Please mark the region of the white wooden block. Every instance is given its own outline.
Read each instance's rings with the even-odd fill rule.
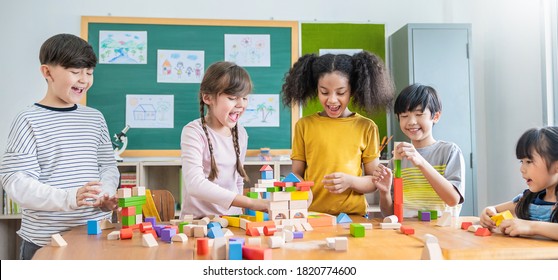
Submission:
[[[287,230],[293,232],[295,231],[295,229],[294,225],[284,225],[283,228],[283,230]]]
[[[136,215],[135,224],[141,224],[143,221],[143,214],[138,214]]]
[[[302,225],[305,231],[313,231],[313,226],[312,228],[311,224],[306,222],[307,223],[302,223]]]
[[[294,235],[293,231],[287,230],[282,231],[284,232],[284,238],[285,242],[289,242],[293,240],[294,239]]]
[[[437,226],[446,227],[451,226],[452,216],[450,211],[444,211],[441,217],[439,217],[437,222]]]
[[[251,237],[246,240],[246,244],[250,246],[261,247],[261,238],[259,237]]]
[[[285,209],[281,210],[272,210],[268,211],[270,219],[275,221],[276,220],[280,220],[289,219],[289,210]]]
[[[187,225],[183,225],[183,233],[187,235],[189,237],[193,237],[194,235],[194,233],[193,228],[197,225],[189,224]]]
[[[101,230],[108,229],[116,228],[115,227],[115,226],[111,221],[107,219],[104,219],[100,221],[100,226]]]
[[[303,224],[295,224],[294,226],[296,231],[300,232],[304,232],[305,230],[303,226],[301,225]]]
[[[293,220],[287,219],[283,220],[282,219],[281,224],[284,226],[290,226],[294,225],[294,224]]]
[[[289,192],[271,192],[270,199],[272,201],[287,201],[291,200],[291,193]]]
[[[443,257],[441,249],[439,244],[437,243],[426,243],[421,256],[421,260],[443,260]]]
[[[117,197],[120,198],[127,198],[132,196],[132,192],[130,188],[121,188],[117,190]]]
[[[264,228],[263,226],[261,227],[254,227],[257,229],[260,236],[264,236],[265,235],[264,232]]]
[[[306,209],[293,209],[291,208],[289,212],[289,218],[292,219],[303,219],[308,217],[308,210]]]
[[[192,223],[194,219],[194,218],[192,214],[184,214],[186,215],[182,216],[182,220],[186,222]]]
[[[158,246],[158,244],[153,234],[149,233],[147,234],[143,234],[142,237],[142,246],[147,247],[153,247]]]
[[[279,248],[283,246],[285,242],[285,241],[282,237],[276,236],[269,236],[267,239],[268,247],[271,248]]]
[[[382,229],[394,229],[399,230],[401,226],[401,224],[399,223],[380,223],[381,230]]]
[[[292,209],[307,209],[308,207],[308,201],[306,200],[290,200],[289,203],[289,208]]]
[[[373,229],[373,224],[371,223],[359,223],[366,229],[364,230],[369,230]]]
[[[282,238],[283,238],[284,241],[285,239],[285,232],[281,231],[282,232],[277,231],[272,235],[274,236],[278,236]]]
[[[184,221],[180,219],[172,219],[168,222],[172,225],[178,225]]]
[[[336,237],[335,240],[335,250],[338,251],[347,251],[348,249],[348,241],[347,237]]]
[[[171,241],[176,242],[181,242],[183,243],[188,241],[188,237],[187,235],[183,233],[178,233],[180,234],[175,234],[171,239]]]
[[[133,187],[132,190],[132,196],[145,196],[146,194],[146,192],[145,187],[139,186],[135,187]]]
[[[423,241],[425,244],[428,243],[438,243],[438,241],[437,237],[431,234],[425,234],[423,237]]]
[[[227,228],[223,228],[222,230],[225,238],[226,237],[234,236],[234,234],[231,230]]]
[[[474,232],[473,233],[477,231],[480,227],[481,228],[483,227],[480,225],[472,225],[470,226],[469,226],[467,230],[470,232]]]
[[[202,222],[198,223],[201,225],[202,224],[208,225],[211,221],[211,219],[209,217],[205,217],[200,220]]]
[[[64,239],[60,234],[55,234],[51,236],[51,245],[57,247],[62,247],[67,246],[67,242]]]
[[[199,238],[207,236],[207,227],[203,225],[196,225],[193,229],[193,234],[195,238]]]
[[[240,225],[239,224],[240,228],[246,230],[246,227],[247,223],[250,223],[250,221],[246,219],[241,218],[239,219]]]
[[[114,231],[110,232],[107,236],[107,239],[110,240],[119,240],[120,238],[120,231]]]
[[[211,253],[213,261],[214,260],[225,260],[227,256],[226,246],[227,242],[227,240],[223,237],[218,237],[220,238],[215,238],[213,244]]]
[[[393,159],[397,160],[401,160],[401,154],[399,153],[394,153],[393,155]],[[394,142],[393,148],[394,150],[395,151],[397,147],[401,142]]]
[[[229,223],[227,219],[219,217],[215,217],[213,220],[214,222],[218,222],[221,226],[223,228],[224,228],[228,227]]]
[[[328,248],[330,248],[334,249],[335,247],[335,238],[331,237],[328,238],[325,238],[326,242],[326,246],[327,244]]]
[[[383,219],[383,223],[398,223],[398,217],[395,215],[391,215],[389,216],[388,216]]]

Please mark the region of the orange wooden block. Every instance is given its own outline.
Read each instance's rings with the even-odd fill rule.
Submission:
[[[268,248],[263,248],[247,246],[243,246],[242,248],[242,252],[243,258],[247,259],[248,260],[271,260],[272,258],[272,249]]]
[[[394,200],[394,204],[403,204],[403,179],[401,178],[394,178],[393,181],[393,186]]]
[[[399,223],[403,222],[403,204],[401,203],[394,203],[394,215],[397,216],[398,220]]]
[[[277,230],[278,229],[274,226],[264,226],[264,235],[266,236],[270,236],[274,235],[274,234]]]
[[[314,186],[314,182],[312,181],[301,181],[303,182],[299,182],[295,183],[295,186],[298,187],[310,187]]]
[[[470,222],[462,222],[461,227],[461,229],[465,230],[469,230],[467,229],[474,223]]]
[[[318,214],[320,215],[309,214],[307,220],[309,224],[313,227],[331,226],[336,224],[336,217],[328,214]]]
[[[152,223],[150,222],[144,222],[140,224],[139,223],[139,228],[142,233],[146,233],[145,232],[152,229]]]
[[[247,230],[253,228],[257,227],[274,226],[275,228],[275,222],[273,221],[263,221],[261,222],[251,222],[246,224],[246,228]]]
[[[246,231],[246,235],[251,236],[260,236],[258,229],[255,227],[251,227],[253,228],[247,228]]]
[[[121,216],[131,216],[136,215],[136,210],[135,206],[131,206],[127,207],[123,207],[121,211]]]
[[[476,236],[491,236],[491,233],[489,229],[487,228],[479,228],[475,233]]]

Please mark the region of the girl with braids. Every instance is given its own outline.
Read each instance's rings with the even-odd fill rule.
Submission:
[[[317,97],[323,108],[321,112],[301,118],[295,126],[292,154],[292,171],[302,179],[316,183],[312,188],[313,200],[309,208],[310,211],[322,212],[336,215],[341,213],[365,215],[367,206],[364,193],[376,191],[376,187],[371,178],[372,173],[379,163],[379,138],[378,127],[372,120],[349,110],[349,102],[369,112],[388,108],[393,98],[393,86],[381,59],[374,54],[364,51],[351,56],[343,54],[338,55],[328,54],[320,56],[309,54],[299,58],[287,74],[282,88],[284,104],[288,106],[297,103],[303,106],[309,100]]]
[[[494,229],[496,224],[490,217],[498,213],[508,210],[518,219],[503,220],[499,226],[499,230],[504,234],[511,236],[543,236],[551,239],[558,240],[558,209],[557,204],[558,186],[558,148],[558,127],[554,126],[540,128],[534,128],[525,132],[518,141],[516,148],[516,155],[521,164],[520,171],[527,184],[528,188],[509,202],[485,208],[481,214],[480,221],[482,226]]]
[[[269,205],[265,200],[249,198],[243,195],[243,180],[248,180],[243,164],[247,148],[248,136],[245,128],[238,124],[238,120],[245,110],[247,105],[247,96],[252,90],[252,83],[248,72],[240,66],[230,62],[216,62],[207,69],[200,86],[199,96],[200,104],[200,118],[188,123],[183,129],[181,137],[181,149],[183,180],[183,202],[181,212],[181,217],[189,213],[197,218],[209,215],[235,215],[242,214],[242,207],[260,211],[267,211]],[[207,114],[204,113],[207,106]]]

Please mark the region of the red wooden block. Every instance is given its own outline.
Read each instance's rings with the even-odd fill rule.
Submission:
[[[401,178],[394,178],[393,181],[394,204],[403,204],[403,179]]]
[[[248,260],[271,260],[272,258],[272,249],[268,248],[263,248],[247,246],[243,246],[242,249],[243,258],[247,259]]]
[[[207,238],[198,238],[197,241],[197,254],[200,255],[205,255],[209,253],[209,239]]]
[[[461,227],[461,229],[465,230],[469,230],[467,229],[474,223],[470,222],[462,222]]]
[[[246,235],[251,236],[260,236],[258,229],[255,227],[251,227],[253,228],[247,228],[246,231]]]
[[[414,233],[414,228],[407,226],[401,226],[400,229],[401,233],[403,233],[407,235],[415,234]]]
[[[141,232],[144,233],[147,231],[152,229],[153,227],[152,228],[152,223],[150,222],[144,222],[139,225],[139,227]]]
[[[120,238],[121,240],[126,239],[131,239],[133,236],[133,232],[132,228],[122,228],[120,231]]]
[[[303,182],[298,182],[294,185],[297,187],[309,187],[314,186],[314,182],[312,181],[301,181]]]
[[[403,222],[403,204],[394,203],[394,215],[397,216],[398,220],[399,223]]]
[[[274,235],[274,234],[277,230],[277,228],[273,226],[264,226],[264,235],[266,236],[270,236]]]
[[[123,207],[121,213],[122,216],[131,216],[136,215],[136,210],[135,206],[131,206],[127,207]]]
[[[275,186],[282,187],[282,188],[289,187],[293,186],[293,183],[291,182],[273,182],[274,187]]]
[[[147,234],[151,233],[154,237],[156,240],[158,237],[156,231],[153,229],[148,229],[150,230],[147,230],[143,233],[145,234]]]
[[[475,233],[476,236],[491,236],[491,233],[489,229],[487,228],[479,228]]]

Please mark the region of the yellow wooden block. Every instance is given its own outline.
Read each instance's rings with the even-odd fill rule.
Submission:
[[[223,216],[221,217],[225,219],[228,221],[229,226],[236,227],[240,227],[240,219],[239,217]]]
[[[260,222],[264,221],[264,213],[260,211],[256,211],[256,222]]]
[[[506,210],[506,211],[499,213],[491,217],[491,218],[494,222],[495,220],[496,226],[499,226],[503,220],[509,219],[513,219],[513,216],[509,210]]]
[[[309,196],[309,195],[308,191],[293,191],[295,192],[291,192],[291,200],[308,200]]]
[[[145,189],[146,203],[142,205],[142,209],[144,217],[154,217],[156,218],[156,222],[161,222],[157,209],[153,200],[153,198],[149,189]]]

